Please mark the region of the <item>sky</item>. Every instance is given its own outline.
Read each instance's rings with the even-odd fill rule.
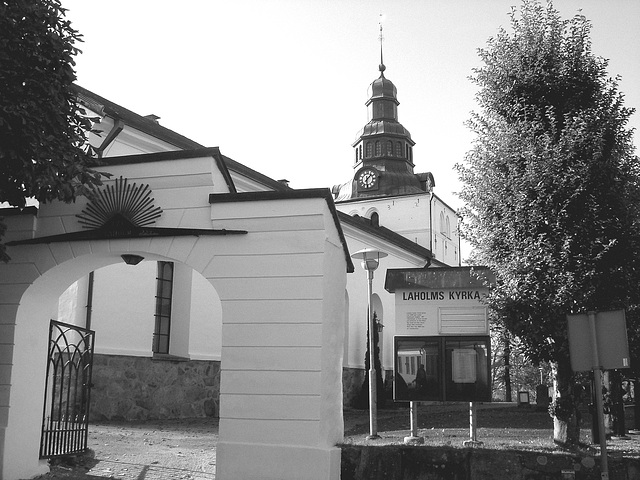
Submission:
[[[476,107],[476,88],[468,78],[480,64],[477,52],[502,26],[508,29],[510,8],[521,0],[183,0],[61,0],[73,27],[84,36],[76,62],[77,84],[139,114],[160,116],[160,124],[208,147],[219,147],[223,154],[275,179],[288,179],[293,188],[329,187],[349,180],[353,174],[353,141],[368,119],[365,104],[370,83],[378,77],[380,57],[379,22],[382,17],[385,76],[398,87],[399,121],[410,131],[414,142],[415,173],[431,171],[435,178],[435,193],[455,209],[462,205],[455,193],[461,188],[454,167],[471,147],[473,136],[464,123]],[[640,108],[640,0],[555,0],[554,5],[566,19],[581,11],[592,23],[592,53],[610,60],[608,71],[611,76],[621,75],[620,90],[625,94],[627,107]],[[629,126],[640,129],[640,114],[635,112]]]

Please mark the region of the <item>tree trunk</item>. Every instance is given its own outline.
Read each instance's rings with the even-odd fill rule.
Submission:
[[[510,375],[510,354],[511,350],[510,345],[510,340],[506,334],[503,338],[504,346],[503,350],[504,372],[505,396],[505,402],[511,402],[512,400],[511,373]]]
[[[609,385],[612,404],[611,406],[612,426],[612,433],[613,435],[622,437],[626,435],[626,429],[624,407],[622,389],[622,376],[619,370],[611,370],[609,376]]]
[[[569,359],[567,359],[554,364],[554,398],[553,402],[554,422],[554,442],[565,447],[573,446],[579,444],[580,434],[580,414],[578,410],[579,399],[577,397],[573,380]]]
[[[374,330],[374,339],[375,351],[374,364],[376,372],[376,398],[378,407],[384,407],[386,402],[386,393],[384,388],[383,371],[380,359],[379,336],[376,327]],[[365,363],[365,377],[358,396],[354,399],[353,408],[365,409],[369,408],[369,379],[370,357],[369,328],[367,328]],[[375,325],[377,325],[377,314],[374,312],[373,320]]]

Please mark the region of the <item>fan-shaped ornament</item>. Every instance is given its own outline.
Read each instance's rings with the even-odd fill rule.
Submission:
[[[162,209],[153,205],[154,200],[151,196],[152,192],[148,184],[135,185],[137,183],[129,184],[127,179],[120,177],[112,185],[108,185],[92,194],[86,207],[77,216],[81,225],[86,229],[99,229],[108,232],[112,235],[126,235],[154,224],[157,218],[161,217]]]

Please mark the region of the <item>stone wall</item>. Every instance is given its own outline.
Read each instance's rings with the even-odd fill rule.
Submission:
[[[349,368],[343,368],[343,373],[342,377],[343,381],[343,407],[351,407],[358,395],[365,377],[365,372],[363,369]]]
[[[141,357],[95,354],[92,377],[90,420],[135,420],[218,416],[219,408],[220,361],[200,361],[170,358],[156,359]]]
[[[341,480],[415,480],[419,479],[440,480],[546,480],[555,479],[600,480],[599,458],[590,456],[581,456],[558,452],[548,453],[483,449],[457,449],[449,447],[375,446],[362,446],[344,445],[342,449],[342,457]],[[623,480],[632,480],[640,478],[640,461],[636,458],[609,458],[609,472],[612,479]]]
[[[343,368],[342,378],[343,382],[343,407],[353,407],[362,387],[365,377],[365,373],[364,369],[354,368]],[[388,402],[392,403],[392,394],[393,372],[392,370],[385,370],[383,376],[385,388],[385,396]]]

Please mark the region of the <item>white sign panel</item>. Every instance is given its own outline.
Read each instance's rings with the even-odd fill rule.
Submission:
[[[487,314],[487,307],[481,302],[487,293],[487,289],[477,287],[472,289],[417,289],[413,290],[401,289],[395,291],[396,299],[396,335],[485,335],[489,333]]]

